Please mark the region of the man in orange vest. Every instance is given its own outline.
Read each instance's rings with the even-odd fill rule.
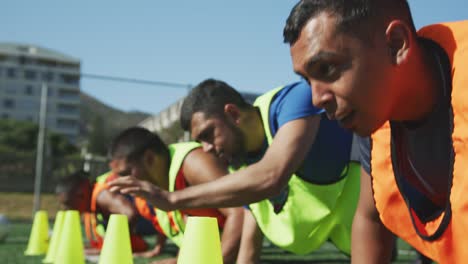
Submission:
[[[87,174],[84,171],[80,170],[60,180],[56,188],[57,197],[63,209],[68,210],[78,210],[82,217],[84,224],[85,232],[89,245],[85,252],[91,255],[99,253],[103,243],[103,236],[110,214],[123,214],[128,217],[132,232],[131,237],[132,250],[137,256],[146,257],[152,257],[160,254],[165,242],[165,237],[155,231],[151,224],[141,217],[136,207],[137,205],[131,196],[112,193],[108,191],[104,184],[117,176],[112,171],[102,176],[107,176],[104,183],[91,183]],[[153,249],[148,249],[148,245],[143,238],[143,235],[152,235],[154,234],[158,235],[157,243]]]
[[[416,31],[408,4],[405,0],[302,0],[293,8],[284,28],[284,41],[289,44],[295,72],[307,79],[313,89],[313,105],[325,109],[329,118],[338,120],[342,125],[364,137],[361,142],[362,174],[360,199],[353,224],[352,247],[352,263],[389,263],[392,239],[391,231],[429,257],[441,263],[465,263],[468,258],[466,247],[468,236],[468,201],[465,194],[468,189],[468,181],[465,174],[468,170],[468,76],[467,72],[468,52],[468,21],[464,21],[431,25]]]

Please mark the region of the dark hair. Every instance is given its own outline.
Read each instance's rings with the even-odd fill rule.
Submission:
[[[73,173],[65,177],[59,179],[55,190],[57,194],[62,193],[69,193],[77,188],[81,187],[85,187],[89,189],[90,190],[92,185],[90,180],[89,178],[89,174],[82,170],[78,170]]]
[[[190,131],[192,115],[197,112],[201,112],[210,117],[213,116],[221,116],[224,111],[224,106],[227,104],[233,104],[242,109],[246,109],[252,107],[249,103],[247,103],[240,93],[236,91],[233,87],[222,81],[213,79],[207,79],[198,84],[195,88],[191,90],[189,94],[185,99],[182,105],[181,110],[180,121],[181,127],[185,130]]]
[[[300,33],[309,20],[314,17],[323,12],[327,12],[333,15],[337,18],[337,29],[341,32],[350,33],[362,38],[369,37],[374,33],[377,28],[383,26],[386,21],[397,18],[407,22],[413,31],[416,32],[413,20],[412,19],[409,6],[406,0],[300,0],[293,8],[288,18],[283,32],[284,42],[292,45],[298,40]]]
[[[165,144],[159,137],[157,134],[151,132],[145,128],[141,127],[131,127],[126,129],[116,136],[113,140],[110,148],[109,153],[113,159],[125,159],[130,161],[134,161],[140,159],[144,152],[148,149],[150,149],[157,154],[161,154],[165,156],[165,157],[169,157],[169,152],[168,148]]]

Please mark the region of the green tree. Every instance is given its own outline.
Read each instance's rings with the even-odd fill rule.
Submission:
[[[51,132],[48,136],[50,146],[51,150],[53,156],[57,156],[61,157],[76,154],[78,153],[78,148],[74,145],[69,142],[65,137],[58,134],[52,133]]]
[[[36,151],[37,143],[38,125],[28,121],[21,121],[5,119],[0,119],[0,152],[27,153],[33,154]],[[78,150],[75,146],[68,141],[64,136],[50,132],[47,132],[47,140],[53,156],[61,157],[76,154]]]
[[[0,144],[6,148],[14,150],[23,152],[27,152],[34,151],[36,147],[37,136],[38,130],[38,126],[31,122],[11,120],[0,120],[0,131],[2,131],[0,134]]]
[[[92,123],[91,131],[89,135],[88,151],[94,154],[105,156],[107,153],[108,146],[110,143],[110,136],[104,124],[104,121],[101,115],[96,115],[93,120]]]

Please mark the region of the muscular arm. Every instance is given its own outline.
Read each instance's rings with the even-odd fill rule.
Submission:
[[[188,155],[184,161],[183,166],[184,174],[187,181],[191,186],[202,184],[218,179],[227,173],[227,169],[213,155],[206,153],[200,148],[193,151]],[[243,218],[243,208],[239,207],[234,207],[230,208],[220,208],[219,210],[225,217],[225,222],[221,238],[221,242],[223,258],[223,263],[235,263],[240,243]]]
[[[97,195],[96,202],[97,206],[102,209],[102,210],[111,214],[123,214],[127,216],[131,226],[136,221],[138,214],[136,209],[134,205],[122,195],[117,193],[113,193],[106,189],[104,189]]]
[[[251,211],[246,209],[244,212],[244,222],[242,232],[241,247],[240,245],[239,254],[237,259],[237,263],[252,264],[259,263],[262,247],[263,235]]]
[[[216,207],[226,207],[239,206],[256,202],[275,195],[279,193],[289,180],[291,176],[297,169],[305,158],[315,138],[320,121],[320,116],[309,116],[309,117],[298,119],[287,123],[279,129],[272,143],[269,147],[264,156],[260,161],[244,169],[208,183],[191,187],[184,190],[171,193],[156,193],[155,198],[155,204],[167,201],[165,210],[171,210],[185,208]],[[158,200],[159,195],[163,196],[163,201]]]
[[[394,236],[382,223],[380,219],[374,203],[370,175],[363,169],[361,169],[361,181],[360,196],[356,213],[353,221],[352,232],[352,248],[351,257],[352,263],[367,264],[390,263],[392,255],[392,251],[394,244]]]
[[[193,208],[221,208],[239,206],[263,200],[278,194],[287,183],[292,175],[302,163],[316,136],[320,122],[320,116],[316,115],[288,122],[279,129],[263,158],[258,162],[246,168],[213,181],[194,186],[175,192],[168,192],[146,182],[137,183],[132,177],[122,177],[109,183],[113,192],[131,193],[141,196],[162,210],[168,211]]]

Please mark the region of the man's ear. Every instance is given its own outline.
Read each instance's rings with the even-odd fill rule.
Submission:
[[[241,112],[239,108],[234,104],[226,104],[224,107],[224,112],[227,117],[237,124],[239,124],[240,120]]]
[[[389,55],[391,56],[391,60],[394,65],[400,65],[406,62],[410,54],[411,48],[413,47],[415,39],[414,34],[408,25],[404,22],[400,20],[394,20],[389,23],[385,32],[386,38],[386,42],[389,49]]]

